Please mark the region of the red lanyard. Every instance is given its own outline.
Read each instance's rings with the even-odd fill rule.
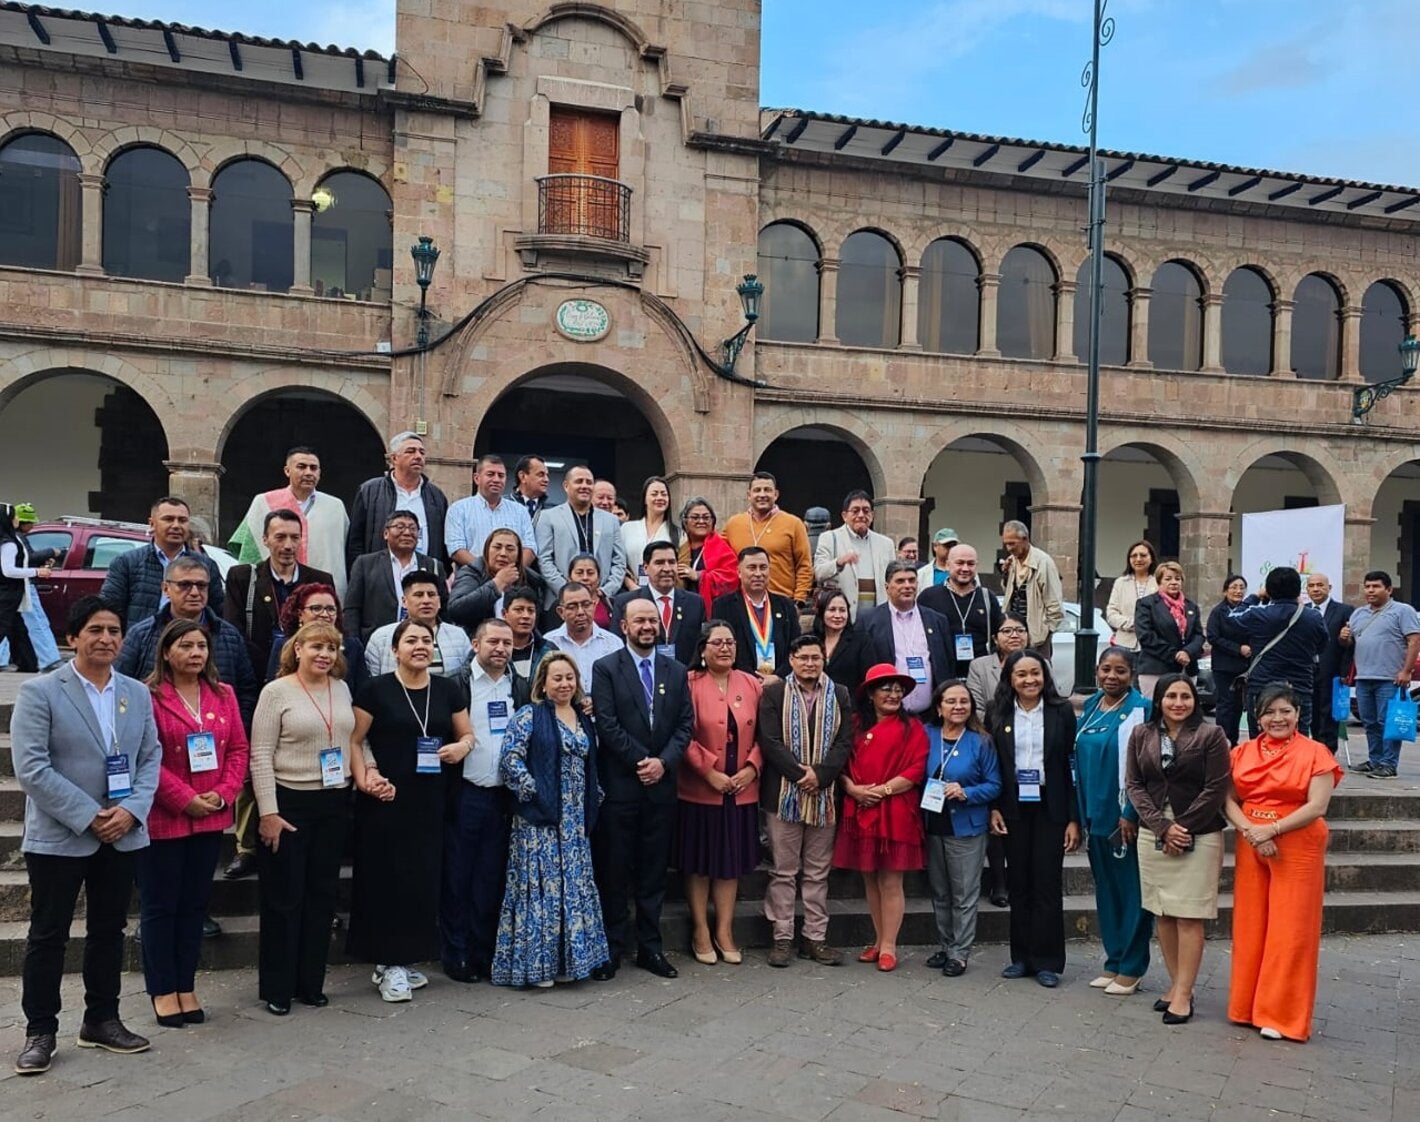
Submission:
[[[298,682],[318,714],[327,729],[327,741],[333,746],[333,689],[329,677],[327,677],[327,687],[329,718],[321,709],[302,680],[297,676]]]

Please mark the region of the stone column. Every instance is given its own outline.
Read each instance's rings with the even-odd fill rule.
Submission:
[[[1372,568],[1372,532],[1376,520],[1371,517],[1357,517],[1350,514],[1349,509],[1344,521],[1343,565],[1344,588],[1341,592],[1333,591],[1333,595],[1350,603],[1360,603],[1362,599],[1362,576]],[[1332,578],[1333,586],[1339,585],[1335,574],[1329,574]]]
[[[874,529],[892,539],[894,543],[903,536],[919,534],[921,510],[926,500],[920,497],[885,497],[875,500]]]
[[[1218,292],[1203,297],[1201,301],[1203,314],[1203,371],[1216,373],[1224,371],[1221,356],[1222,344],[1222,309],[1224,297]]]
[[[103,197],[105,186],[105,178],[102,174],[80,173],[79,178],[81,190],[81,259],[74,270],[80,274],[103,275],[102,247],[103,241]]]
[[[1062,280],[1051,286],[1056,298],[1056,331],[1054,359],[1058,361],[1070,362],[1077,361],[1077,357],[1074,353],[1074,307],[1076,291],[1078,286],[1076,282]]]
[[[1273,317],[1272,328],[1272,348],[1273,352],[1271,378],[1295,379],[1297,375],[1291,366],[1292,318],[1295,302],[1291,300],[1277,299],[1272,304]]]
[[[901,329],[899,349],[920,351],[922,348],[919,337],[919,296],[920,266],[905,266],[900,271],[902,285],[901,314]]]
[[[315,206],[311,200],[295,199],[291,203],[294,217],[293,256],[293,284],[289,290],[291,294],[312,295],[314,291],[311,285],[311,239],[312,222]]]
[[[983,357],[1000,357],[997,340],[998,295],[1001,278],[1000,273],[983,273],[978,278],[980,301],[979,345],[977,355]]]
[[[1128,366],[1132,368],[1151,369],[1153,365],[1148,356],[1149,314],[1152,289],[1145,287],[1135,287],[1127,293],[1130,309],[1130,341]]]
[[[840,263],[838,259],[824,257],[818,264],[820,280],[819,332],[817,342],[822,344],[837,345],[836,328],[836,282]]]
[[[188,187],[191,211],[190,226],[190,260],[189,275],[185,277],[185,284],[198,286],[212,286],[209,270],[209,230],[210,206],[214,193],[211,188]]]
[[[1180,513],[1180,563],[1185,569],[1187,595],[1208,610],[1221,596],[1222,582],[1227,575],[1233,515],[1229,512]],[[1249,587],[1256,582],[1249,579]]]
[[[1339,380],[1348,383],[1362,383],[1364,379],[1361,372],[1360,351],[1360,339],[1361,325],[1364,309],[1357,306],[1347,306],[1340,311],[1339,326],[1341,335]]]
[[[221,542],[223,529],[218,523],[219,501],[219,480],[225,469],[221,464],[210,462],[171,460],[163,462],[170,473],[168,492],[183,499],[188,503],[191,515],[204,517],[212,527],[215,542]]]
[[[1078,595],[1078,565],[1080,505],[1076,503],[1031,505],[1031,539],[1033,544],[1046,551],[1054,560],[1061,575],[1063,599],[1073,601]]]

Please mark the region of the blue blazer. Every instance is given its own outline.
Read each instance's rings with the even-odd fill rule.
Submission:
[[[988,829],[990,804],[1001,792],[1000,766],[997,753],[989,738],[970,730],[964,731],[955,748],[947,758],[944,772],[939,776],[944,746],[939,725],[927,726],[929,745],[927,777],[961,784],[966,796],[965,802],[949,799],[944,806],[950,813],[955,836],[980,836]]]

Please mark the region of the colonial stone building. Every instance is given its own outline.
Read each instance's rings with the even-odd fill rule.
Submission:
[[[229,531],[255,489],[272,485],[284,447],[299,440],[322,451],[329,489],[344,495],[381,466],[381,438],[401,428],[426,427],[436,480],[463,495],[475,452],[587,459],[634,500],[644,475],[664,471],[678,500],[703,493],[727,516],[756,465],[780,472],[786,507],[830,506],[860,481],[876,496],[879,528],[894,535],[946,526],[989,546],[1003,517],[1025,517],[1070,578],[1076,546],[1083,444],[1086,160],[1080,148],[759,107],[759,0],[566,0],[548,5],[399,0],[395,58],[9,3],[0,5],[0,495],[35,500],[45,512],[140,516],[155,493],[176,490]],[[1409,599],[1419,584],[1418,395],[1408,387],[1353,424],[1353,390],[1400,373],[1396,344],[1415,327],[1420,192],[1130,153],[1107,153],[1111,182],[1102,346],[1101,572],[1114,572],[1130,540],[1147,534],[1188,567],[1198,600],[1209,600],[1238,549],[1237,515],[1291,504],[1345,503],[1347,586],[1373,563],[1397,571]],[[744,324],[736,283],[752,272],[764,281],[763,315],[732,371],[720,346]],[[408,247],[427,236],[441,252],[427,295],[429,347],[417,347],[421,295]]]

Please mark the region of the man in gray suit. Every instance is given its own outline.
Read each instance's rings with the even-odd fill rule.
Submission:
[[[76,650],[73,662],[21,686],[11,722],[13,769],[27,799],[22,847],[31,895],[30,920],[23,966],[22,1006],[26,1019],[26,1041],[14,1068],[22,1076],[48,1071],[56,1045],[65,953],[79,889],[84,887],[87,902],[83,974],[86,1007],[77,1045],[122,1053],[144,1052],[150,1041],[129,1031],[118,1018],[124,930],[134,874],[135,851],[150,844],[145,825],[158,785],[161,756],[149,692],[143,684],[112,670],[122,640],[122,623],[116,607],[91,595],[75,602],[68,614],[69,641]]]
[[[543,511],[536,524],[536,531],[540,569],[547,586],[544,596],[544,608],[551,608],[557,601],[558,593],[568,580],[567,574],[572,558],[585,552],[597,558],[601,576],[601,590],[610,602],[623,590],[627,562],[619,523],[615,515],[592,506],[593,474],[586,465],[575,465],[567,469],[562,482],[569,499],[566,503]]]

